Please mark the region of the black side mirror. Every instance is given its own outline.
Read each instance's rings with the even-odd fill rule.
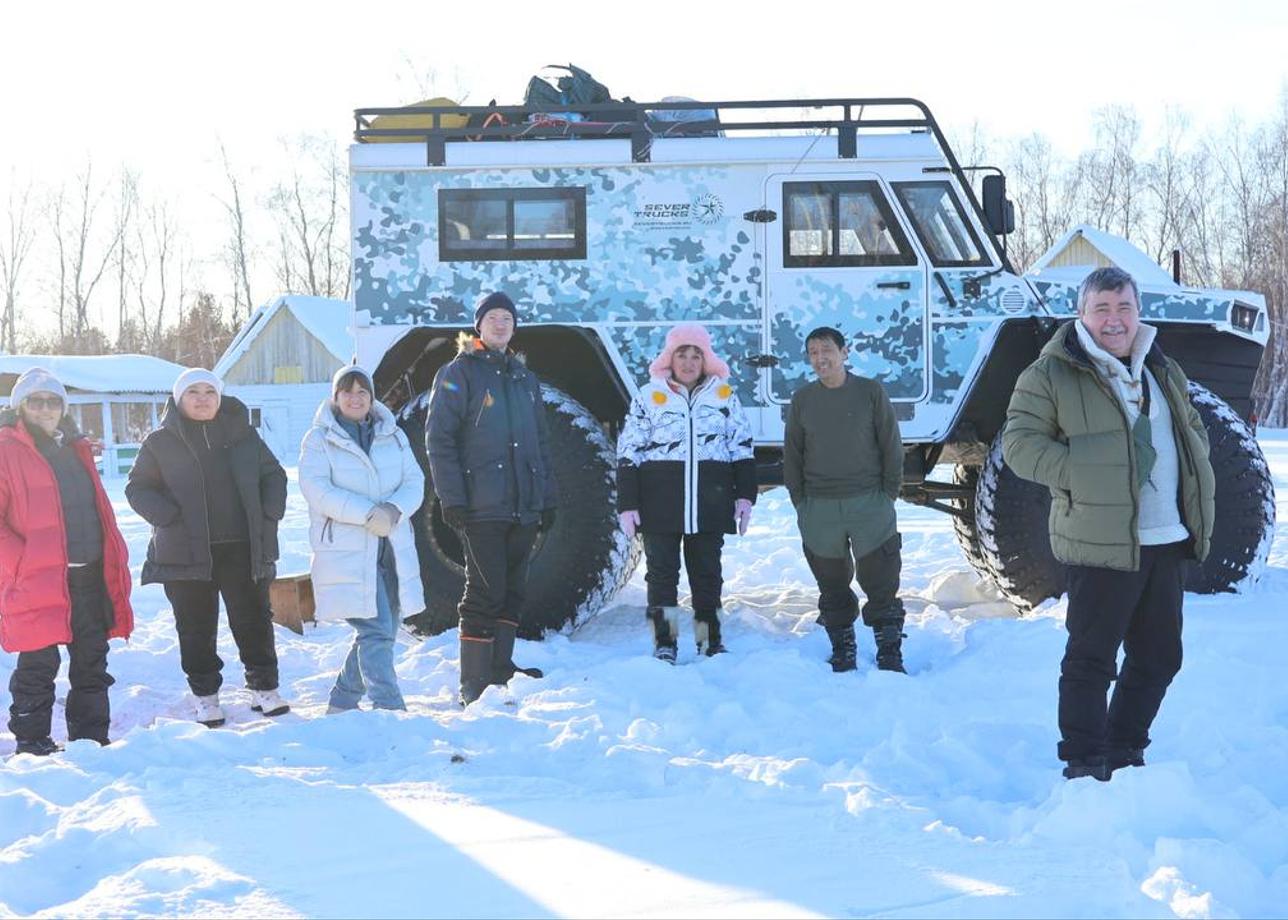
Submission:
[[[984,177],[982,183],[982,191],[984,216],[990,230],[997,236],[1003,236],[1012,233],[1015,228],[1014,208],[1012,203],[1006,198],[1006,181],[1003,174],[991,174]]]

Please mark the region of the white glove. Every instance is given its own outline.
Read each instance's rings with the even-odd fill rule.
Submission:
[[[640,515],[638,510],[632,510],[619,513],[619,520],[622,528],[628,538],[633,538],[640,523]]]
[[[753,504],[749,499],[736,499],[735,508],[735,518],[737,525],[739,535],[745,535],[752,515]]]
[[[390,503],[385,502],[373,506],[366,518],[365,527],[368,532],[378,537],[385,538],[389,537],[401,517],[401,513],[397,507]]]

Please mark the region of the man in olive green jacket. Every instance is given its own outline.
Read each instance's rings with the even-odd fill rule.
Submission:
[[[1116,768],[1142,765],[1149,729],[1182,659],[1181,636],[1183,590],[1188,562],[1206,558],[1213,526],[1215,478],[1209,461],[1207,431],[1189,401],[1185,373],[1155,344],[1156,329],[1140,323],[1138,289],[1130,275],[1114,267],[1093,271],[1080,286],[1078,318],[1060,328],[1018,381],[1009,406],[1003,442],[1005,460],[1016,474],[1047,486],[1051,490],[1050,539],[1055,557],[1068,566],[1067,644],[1059,683],[1060,758],[1066,762],[1065,776],[1107,780]],[[1126,650],[1121,674],[1115,668],[1120,645]],[[1106,706],[1106,692],[1117,677],[1113,696]]]

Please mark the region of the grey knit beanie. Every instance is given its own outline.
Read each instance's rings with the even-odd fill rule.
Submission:
[[[62,383],[47,369],[40,367],[34,367],[29,369],[17,378],[13,386],[10,396],[10,405],[16,408],[23,399],[32,394],[39,392],[48,392],[61,397],[65,406],[67,402],[67,392]]]

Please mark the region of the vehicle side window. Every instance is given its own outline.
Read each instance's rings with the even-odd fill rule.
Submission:
[[[784,267],[867,266],[916,265],[916,256],[896,220],[888,201],[876,181],[853,182],[805,182],[784,184]]]
[[[956,194],[947,181],[900,183],[895,185],[896,194],[903,205],[918,237],[935,267],[981,266],[989,264],[972,225],[966,218]]]
[[[584,259],[586,255],[586,191],[584,187],[552,188],[444,189],[439,191],[439,261],[478,261]]]

